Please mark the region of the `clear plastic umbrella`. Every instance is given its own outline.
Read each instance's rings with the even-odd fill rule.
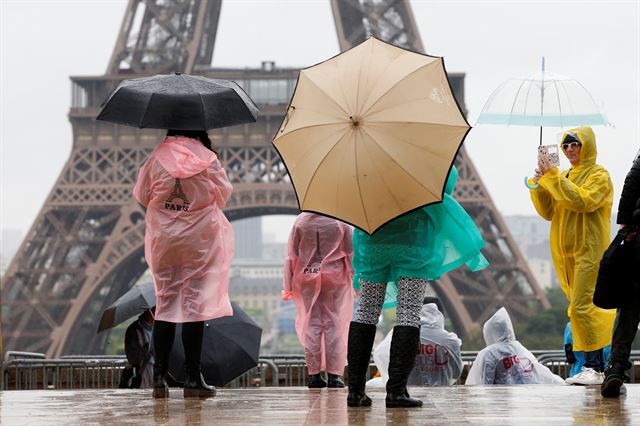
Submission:
[[[477,124],[510,125],[539,127],[539,145],[542,146],[542,127],[558,127],[562,128],[586,125],[611,125],[604,113],[599,109],[593,97],[581,83],[574,79],[545,71],[545,61],[543,56],[541,71],[529,77],[512,78],[504,82],[494,91],[486,102],[477,120]],[[524,177],[526,187],[531,188],[538,187],[528,185],[528,177]]]
[[[540,128],[540,145],[542,145],[542,127],[559,127],[563,128],[584,125],[610,125],[606,116],[598,107],[593,97],[581,83],[574,79],[545,71],[544,58],[542,58],[542,70],[538,73],[528,77],[510,79],[501,84],[491,95],[485,104],[477,120],[477,124],[532,126]]]

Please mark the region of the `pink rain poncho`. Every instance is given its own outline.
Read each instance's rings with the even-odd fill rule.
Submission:
[[[233,315],[228,295],[228,275],[234,248],[232,228],[222,211],[233,189],[215,153],[209,150],[196,140],[182,137],[168,137],[164,142],[156,147],[140,170],[133,194],[139,202],[146,207],[145,258],[153,274],[156,291],[156,303],[155,319],[175,323],[202,321]]]
[[[283,300],[293,298],[297,311],[295,324],[298,337],[305,350],[305,354],[309,375],[316,374],[326,368],[328,373],[342,375],[346,363],[348,328],[353,312],[354,291],[351,285],[353,275],[352,262],[352,228],[336,220],[312,213],[300,213],[290,234],[288,246],[288,254],[285,260]]]

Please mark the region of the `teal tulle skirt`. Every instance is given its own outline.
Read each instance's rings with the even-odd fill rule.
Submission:
[[[478,228],[468,214],[452,196],[458,176],[457,169],[453,167],[446,184],[443,202],[415,210],[389,222],[373,234],[369,235],[358,229],[354,230],[353,239],[354,255],[353,259],[354,275],[353,285],[356,290],[360,290],[360,280],[379,283],[388,283],[384,307],[388,308],[396,306],[397,287],[395,283],[399,277],[418,278],[433,280],[458,267],[465,265],[472,271],[477,271],[487,267],[489,263],[480,252],[485,243]]]

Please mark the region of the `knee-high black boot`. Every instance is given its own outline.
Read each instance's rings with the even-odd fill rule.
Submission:
[[[173,345],[175,334],[175,323],[155,320],[153,328],[153,336],[154,356],[155,360],[154,369],[153,398],[168,398],[169,394],[168,386],[166,382],[166,376],[168,369],[168,360]]]
[[[365,394],[366,375],[370,360],[376,329],[376,325],[351,322],[350,324],[348,340],[348,385],[349,391],[347,401],[349,407],[371,406],[371,399]]]
[[[197,397],[201,398],[214,397],[216,393],[215,387],[207,384],[204,379],[201,373],[201,366],[200,366],[204,325],[204,320],[199,322],[182,323],[182,340],[185,353],[185,359],[186,379],[184,385],[184,397]]]
[[[416,350],[419,343],[419,328],[410,326],[394,326],[393,335],[390,348],[389,379],[386,385],[386,408],[405,407],[418,407],[423,405],[422,401],[416,399],[410,398],[406,386],[409,375],[415,363]]]

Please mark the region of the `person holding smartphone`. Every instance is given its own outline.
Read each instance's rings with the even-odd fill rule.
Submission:
[[[562,150],[571,163],[570,169],[560,172],[557,167],[552,166],[546,156],[539,156],[538,166],[531,181],[540,185],[530,191],[531,198],[538,215],[551,222],[550,243],[553,261],[562,289],[569,302],[568,314],[573,332],[573,351],[585,351],[585,363],[581,373],[566,380],[568,384],[596,385],[603,382],[604,361],[603,348],[610,344],[615,311],[598,308],[592,302],[601,257],[609,245],[610,233],[610,218],[613,199],[613,186],[608,172],[603,166],[596,164],[597,151],[594,131],[588,126],[582,126],[564,133],[561,145]]]

